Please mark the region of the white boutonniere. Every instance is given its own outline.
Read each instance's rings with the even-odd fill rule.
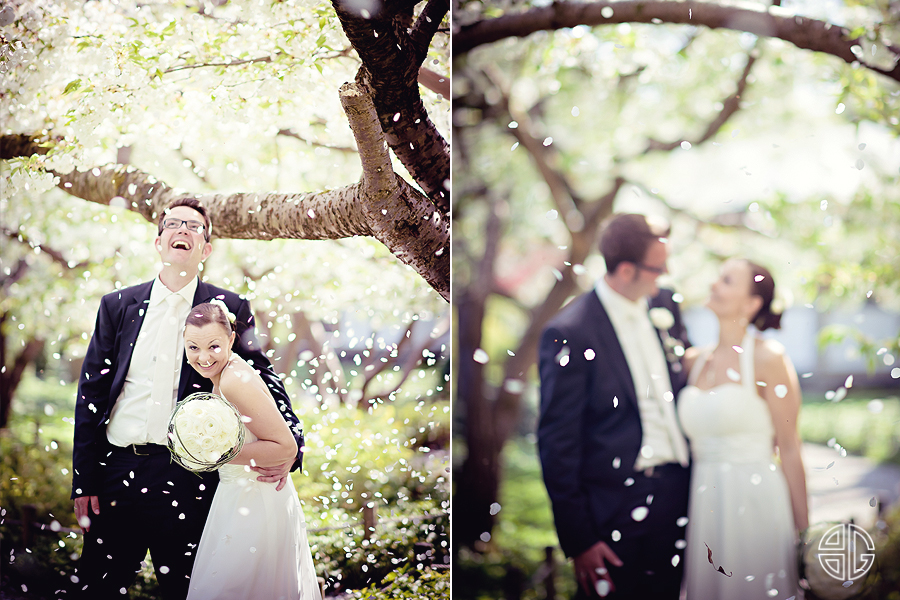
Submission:
[[[649,317],[653,326],[662,331],[667,331],[673,327],[675,323],[674,317],[668,309],[663,307],[657,307],[649,309]]]
[[[656,307],[649,310],[649,318],[653,326],[658,329],[663,343],[667,362],[671,365],[671,369],[675,372],[679,372],[682,368],[680,360],[685,351],[684,345],[682,341],[672,336],[669,331],[675,324],[675,319],[673,314],[665,307]]]

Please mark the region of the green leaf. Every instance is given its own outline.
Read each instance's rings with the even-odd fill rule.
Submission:
[[[72,81],[67,84],[63,92],[64,95],[77,90],[81,85],[81,78]]]

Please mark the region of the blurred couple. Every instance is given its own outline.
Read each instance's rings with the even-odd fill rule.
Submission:
[[[802,397],[796,372],[780,344],[760,338],[756,333],[780,326],[781,312],[774,304],[775,284],[768,270],[746,259],[727,260],[711,287],[707,305],[719,320],[718,342],[707,348],[691,348],[673,291],[657,288],[657,277],[667,272],[669,229],[640,214],[614,215],[601,234],[600,249],[608,270],[594,288],[571,302],[545,327],[539,346],[541,397],[538,443],[542,469],[562,550],[573,560],[580,598],[677,600],[683,592],[688,600],[799,598],[796,551],[797,534],[808,526],[807,493],[796,422]]]

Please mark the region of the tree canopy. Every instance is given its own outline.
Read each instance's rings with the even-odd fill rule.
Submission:
[[[439,32],[449,7],[447,2],[385,3],[371,12],[335,1],[335,8],[303,2],[200,2],[196,4],[37,2],[20,7],[4,31],[4,128],[0,142],[0,158],[13,159],[5,193],[11,198],[27,184],[29,192],[40,192],[57,182],[65,191],[94,202],[120,204],[151,219],[176,195],[201,195],[211,208],[221,238],[335,239],[362,234],[379,240],[446,298],[449,286],[449,153],[441,129],[446,130],[447,98],[436,92],[419,93],[418,74],[446,73],[447,35]],[[142,145],[174,150],[184,167],[172,177],[154,164],[122,159],[117,151]],[[388,146],[399,165],[395,172]]]
[[[372,378],[397,364],[397,346],[404,331],[423,365],[432,345],[406,329],[418,323],[435,326],[425,337],[439,339],[445,326],[449,289],[448,2],[385,2],[378,6],[336,1],[333,5],[301,1],[85,2],[65,0],[16,3],[0,12],[0,222],[2,237],[0,260],[4,410],[23,368],[42,354],[77,362],[91,331],[96,304],[101,294],[151,278],[158,268],[152,247],[158,212],[175,197],[198,196],[212,211],[214,253],[201,275],[250,296],[273,360],[292,372],[290,356],[317,338],[311,349],[333,357],[336,343],[322,327],[355,322],[346,342],[395,329],[397,337],[376,342],[394,356],[366,374]],[[326,400],[326,387],[345,399],[355,399],[345,385],[314,386]],[[340,380],[338,363],[317,373],[320,378]],[[367,395],[383,393],[375,383],[366,379]],[[417,361],[400,369],[407,375]]]

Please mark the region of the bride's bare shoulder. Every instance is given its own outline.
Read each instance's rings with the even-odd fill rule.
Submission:
[[[762,374],[764,380],[766,375],[770,375],[780,376],[792,369],[785,347],[780,342],[770,339],[757,339],[756,346],[755,360],[757,373]]]

